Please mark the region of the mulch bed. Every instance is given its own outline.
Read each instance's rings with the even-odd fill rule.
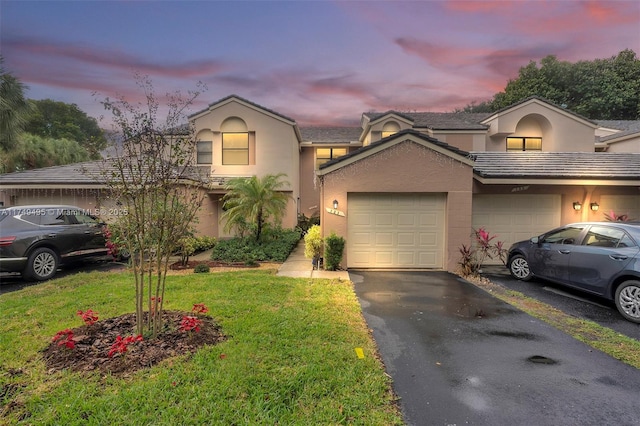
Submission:
[[[53,341],[42,353],[49,373],[66,369],[82,372],[97,372],[119,376],[125,376],[134,371],[152,366],[167,358],[192,354],[204,345],[214,345],[226,340],[226,336],[212,318],[206,315],[177,311],[165,311],[163,315],[164,330],[154,339],[144,340],[130,344],[125,353],[118,353],[109,358],[108,354],[118,335],[124,338],[135,334],[135,317],[133,313],[99,321],[91,325],[86,325],[72,329],[76,348],[70,349]],[[201,322],[200,331],[180,332],[180,325],[184,316],[196,316]]]
[[[206,265],[211,268],[257,268],[261,265],[258,264],[254,265],[247,265],[243,262],[224,262],[209,260],[203,261],[199,261],[191,260],[187,262],[187,265],[184,265],[179,261],[169,265],[169,269],[174,270],[181,270],[194,269],[198,265],[202,264]]]

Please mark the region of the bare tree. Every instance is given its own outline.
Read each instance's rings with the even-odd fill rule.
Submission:
[[[185,98],[179,93],[167,94],[167,115],[165,121],[158,120],[159,103],[154,93],[152,84],[148,77],[136,75],[136,84],[145,93],[146,104],[131,104],[121,96],[114,100],[107,98],[101,101],[105,109],[111,113],[118,141],[113,148],[113,155],[102,163],[100,174],[110,193],[112,205],[119,207],[124,214],[116,219],[115,225],[126,248],[131,255],[131,267],[135,276],[137,333],[142,334],[149,333],[154,338],[161,329],[162,314],[166,277],[170,258],[176,249],[176,243],[192,229],[195,216],[206,195],[204,177],[197,174],[194,165],[195,136],[192,127],[187,125],[186,112],[200,93],[201,85]]]

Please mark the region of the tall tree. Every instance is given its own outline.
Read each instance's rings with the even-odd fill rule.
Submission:
[[[34,134],[44,137],[58,139],[67,139],[77,141],[87,152],[92,159],[100,159],[100,152],[108,145],[104,132],[99,126],[96,118],[90,117],[75,104],[69,104],[49,99],[31,101],[35,107],[25,126],[25,131]]]
[[[640,119],[640,61],[633,50],[622,50],[616,57],[571,63],[566,61],[558,61],[555,56],[550,55],[542,59],[539,66],[534,60],[519,70],[518,78],[508,81],[504,91],[495,94],[492,100],[480,104],[483,108],[487,107],[491,111],[496,111],[509,106],[531,96],[538,96],[592,119],[633,120]],[[474,111],[474,104],[470,104],[462,111]]]
[[[256,240],[260,240],[264,226],[271,221],[279,225],[286,209],[289,196],[280,190],[289,183],[280,179],[287,176],[281,173],[276,175],[268,174],[261,178],[254,176],[247,178],[240,177],[232,179],[227,183],[226,188],[229,192],[223,197],[225,211],[222,218],[226,221],[225,227],[227,231],[240,223],[247,221],[254,227]]]
[[[2,56],[0,56],[0,150],[5,150],[13,148],[16,144],[19,136],[25,126],[28,115],[32,110],[31,106],[24,96],[26,86],[16,77],[5,70],[3,63],[4,61]]]
[[[18,142],[13,149],[7,150],[0,161],[0,173],[5,173],[45,167],[75,163],[89,160],[89,156],[86,152],[77,142],[66,139],[57,139],[45,138],[35,135],[24,133],[19,136]]]

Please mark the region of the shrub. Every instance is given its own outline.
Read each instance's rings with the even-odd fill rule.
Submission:
[[[345,245],[345,241],[343,237],[338,236],[333,232],[325,240],[325,269],[332,271],[334,271],[338,269],[343,256],[344,249]]]
[[[205,264],[201,263],[202,264],[197,264],[194,269],[194,273],[208,273],[210,270],[209,266]]]
[[[507,258],[508,250],[504,248],[504,242],[500,241],[493,242],[497,235],[491,235],[483,227],[473,230],[473,239],[472,246],[468,247],[463,245],[459,250],[462,257],[459,263],[461,267],[461,273],[464,275],[477,275],[480,271],[484,262],[487,258],[494,259],[500,259],[503,264],[506,264]]]
[[[278,228],[274,228],[264,232],[260,241],[256,241],[255,238],[247,237],[238,237],[227,240],[218,241],[213,249],[211,257],[213,260],[227,262],[241,262],[247,264],[247,262],[258,262],[263,261],[284,262],[295,247],[300,239],[300,230],[285,230]]]
[[[317,212],[312,215],[312,216],[308,217],[303,214],[298,214],[298,223],[297,227],[301,232],[304,236],[313,225],[320,225],[320,218]]]
[[[311,259],[315,267],[318,263],[320,258],[321,258],[323,249],[323,240],[321,236],[321,229],[319,225],[313,225],[308,231],[304,238],[305,246],[304,253],[306,257]]]

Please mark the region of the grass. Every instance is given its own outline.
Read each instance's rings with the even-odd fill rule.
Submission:
[[[580,341],[636,368],[640,369],[640,341],[618,333],[611,329],[600,325],[592,321],[571,316],[547,304],[526,296],[519,292],[511,290],[485,279],[475,279],[471,277],[464,277],[466,279],[500,299],[568,334]]]
[[[229,338],[225,343],[200,349],[192,358],[174,358],[125,378],[65,372],[48,374],[39,353],[57,331],[82,325],[76,310],[94,309],[104,319],[133,311],[134,290],[131,275],[119,273],[82,273],[54,280],[0,296],[0,424],[81,425],[127,424],[136,425],[244,425],[281,424],[294,425],[327,424],[401,425],[402,419],[390,387],[390,381],[376,355],[376,349],[363,318],[351,283],[337,280],[299,279],[278,277],[268,270],[209,274],[194,274],[168,277],[164,308],[189,311],[194,303],[204,303]],[[365,358],[357,358],[355,350],[364,348]]]

